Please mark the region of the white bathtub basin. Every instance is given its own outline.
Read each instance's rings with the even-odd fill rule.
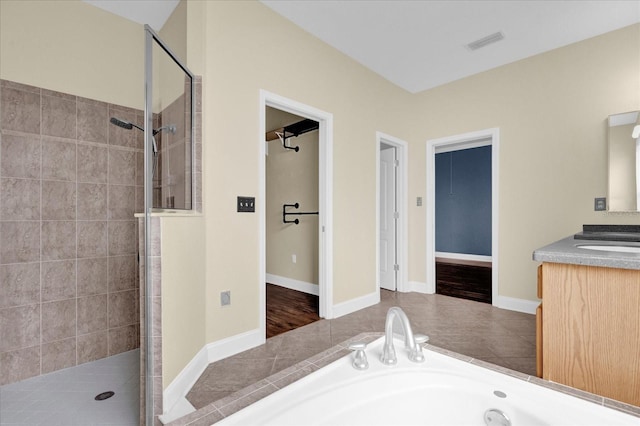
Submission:
[[[484,413],[490,409],[498,409],[505,413],[514,425],[640,425],[640,418],[614,410],[463,361],[431,351],[425,351],[426,360],[424,364],[410,363],[402,346],[402,341],[396,340],[398,366],[384,366],[379,360],[383,338],[371,343],[367,351],[370,367],[367,371],[357,371],[351,367],[351,357],[345,357],[242,410],[222,420],[218,424],[233,425],[466,425],[484,425]]]
[[[612,252],[633,253],[640,253],[640,246],[634,246],[612,245],[578,245],[577,247],[581,249],[593,250],[602,251]]]

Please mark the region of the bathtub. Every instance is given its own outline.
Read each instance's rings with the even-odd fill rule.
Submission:
[[[560,392],[441,353],[447,351],[425,348],[426,361],[420,365],[409,361],[401,340],[394,340],[399,363],[394,366],[385,366],[379,361],[384,337],[370,343],[366,351],[369,363],[368,370],[358,371],[351,366],[352,356],[346,356],[216,423],[225,425],[471,425],[500,424],[503,414],[514,425],[640,425],[640,418],[605,406]]]

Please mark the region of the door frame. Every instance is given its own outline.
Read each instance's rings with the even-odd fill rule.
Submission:
[[[499,128],[491,128],[427,141],[426,164],[426,185],[427,189],[426,212],[426,277],[427,293],[433,294],[436,290],[435,271],[435,159],[436,150],[443,147],[464,149],[480,146],[491,145],[492,177],[492,253],[491,257],[492,269],[492,306],[499,306],[498,254],[499,250],[498,230],[499,200]]]
[[[266,127],[266,107],[271,107],[306,118],[313,119],[319,123],[319,134],[318,139],[319,161],[318,167],[319,173],[318,264],[319,308],[319,316],[328,319],[333,318],[333,137],[333,114],[321,110],[264,90],[260,90],[259,111],[259,135],[258,139],[260,159],[258,163],[259,185],[258,201],[255,206],[259,217],[259,308],[261,336],[265,337],[266,329],[266,207],[266,144],[265,139]]]
[[[398,163],[396,189],[396,195],[398,211],[399,215],[398,219],[396,237],[396,249],[397,263],[399,267],[396,279],[396,291],[401,292],[407,292],[411,291],[408,281],[408,204],[407,200],[408,188],[408,145],[405,141],[378,131],[376,133],[376,264],[376,290],[379,294],[380,288],[380,152],[383,144],[395,147]]]

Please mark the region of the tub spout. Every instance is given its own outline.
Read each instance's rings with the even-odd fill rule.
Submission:
[[[398,307],[391,307],[387,313],[385,327],[385,342],[383,348],[383,352],[381,356],[381,362],[386,365],[393,365],[397,363],[397,358],[393,342],[393,325],[395,320],[399,320],[403,327],[405,342],[405,346],[408,351],[408,357],[413,362],[421,363],[425,360],[420,344],[427,341],[428,337],[421,335],[414,335],[408,318],[402,309]]]

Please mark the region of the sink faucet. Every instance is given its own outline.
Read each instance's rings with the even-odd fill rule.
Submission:
[[[408,318],[402,309],[398,307],[391,307],[387,313],[385,327],[385,341],[383,349],[383,353],[380,358],[382,363],[386,365],[393,365],[397,363],[397,359],[393,342],[393,325],[395,320],[400,320],[404,331],[405,342],[405,346],[409,352],[408,358],[413,362],[420,363],[425,359],[420,345],[428,340],[427,336],[419,334],[414,335]]]

